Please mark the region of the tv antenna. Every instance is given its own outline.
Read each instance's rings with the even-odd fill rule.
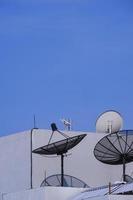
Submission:
[[[108,111],[107,111],[101,114],[96,121],[96,132],[103,133],[113,133],[118,131],[122,128],[123,124],[123,120],[121,114],[116,111],[110,110]]]
[[[71,131],[71,128],[72,124],[71,119],[63,119],[65,118],[61,119],[61,121],[63,124],[65,128],[65,130]]]
[[[40,147],[32,151],[34,153],[42,155],[53,155],[55,154],[60,156],[61,158],[61,186],[64,186],[64,157],[67,152],[79,143],[80,143],[82,139],[87,135],[85,134],[79,135],[71,137],[70,137],[58,130],[58,129],[55,123],[51,123],[52,133],[49,140],[47,145]],[[56,130],[58,132],[65,137],[65,139],[52,143],[50,143],[53,135]]]
[[[133,161],[133,130],[125,130],[110,134],[109,134],[101,139],[96,145],[94,149],[94,154],[96,158],[96,159],[106,164],[115,165],[123,165],[123,181],[126,181],[126,176],[125,172],[126,168],[126,163],[129,163]]]

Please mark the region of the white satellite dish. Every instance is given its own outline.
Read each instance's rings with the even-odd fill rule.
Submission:
[[[115,111],[111,110],[109,111],[107,111],[101,114],[98,118],[96,122],[96,132],[103,133],[113,133],[118,131],[122,128],[123,124],[123,120],[121,115],[119,115],[121,114]]]

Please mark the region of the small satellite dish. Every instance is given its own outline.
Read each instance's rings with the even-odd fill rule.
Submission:
[[[117,132],[122,128],[123,124],[123,120],[120,114],[121,113],[115,112],[117,111],[109,110],[111,111],[107,111],[101,114],[98,118],[96,122],[96,132],[103,133],[112,133]]]
[[[70,187],[85,188],[89,188],[89,186],[81,180],[75,177],[68,175],[64,174],[64,186],[66,187]],[[61,186],[61,174],[56,174],[52,175],[48,177],[44,180],[43,181],[40,186],[42,187],[47,186],[54,186],[56,187]]]

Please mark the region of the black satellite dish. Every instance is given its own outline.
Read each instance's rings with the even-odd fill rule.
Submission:
[[[89,188],[89,186],[81,180],[75,177],[68,175],[64,174],[64,186],[69,187],[85,188]],[[61,174],[56,174],[52,175],[48,177],[44,180],[43,181],[41,184],[41,187],[48,186],[61,186]]]
[[[105,164],[116,165],[122,164],[123,166],[123,181],[125,181],[125,164],[133,161],[133,130],[124,130],[114,133],[112,133],[102,138],[96,145],[94,149],[94,154],[97,159]]]
[[[133,183],[133,178],[130,176],[126,174],[125,177],[125,181],[128,183]]]
[[[31,152],[36,153],[42,155],[52,155],[56,154],[61,156],[61,186],[64,186],[64,154],[66,154],[69,149],[71,149],[79,143],[86,135],[86,134],[79,135],[71,137],[69,137],[65,134],[59,131],[57,128],[55,123],[51,123],[52,133],[48,143],[48,145],[43,146],[36,149]],[[50,143],[50,142],[52,138],[54,131],[56,131],[63,135],[65,138],[64,140],[56,141],[58,142]]]

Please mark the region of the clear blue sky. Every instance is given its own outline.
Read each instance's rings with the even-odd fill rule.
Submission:
[[[0,135],[8,134],[32,128],[33,124],[33,114],[36,114],[38,128],[49,128],[51,122],[56,122],[61,129],[60,117],[70,117],[73,121],[73,130],[95,131],[95,121],[98,115],[102,112],[109,109],[114,109],[120,112],[124,116],[124,129],[133,129],[133,0],[34,0],[1,0],[0,3]]]

